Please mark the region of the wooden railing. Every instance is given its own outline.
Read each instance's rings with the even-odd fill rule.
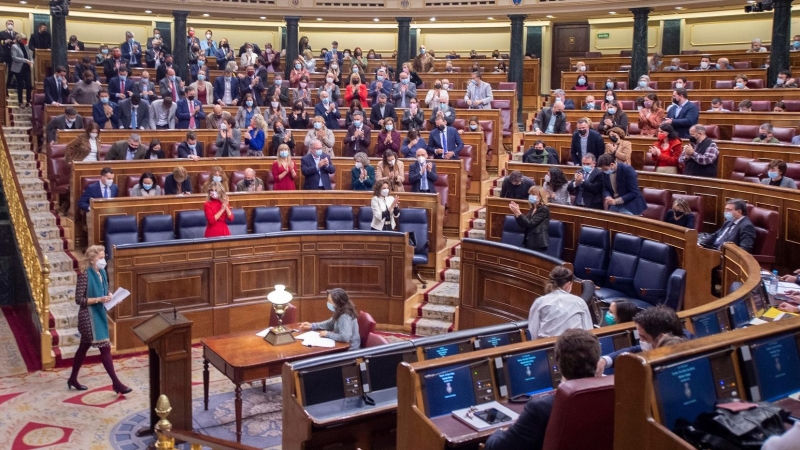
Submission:
[[[7,199],[9,213],[14,229],[14,233],[21,257],[31,295],[34,302],[39,321],[38,325],[42,368],[53,368],[54,362],[52,356],[52,337],[49,331],[50,299],[49,291],[50,277],[49,261],[40,248],[30,215],[26,206],[21,186],[14,167],[11,153],[4,134],[0,127],[0,135],[2,139],[2,156],[0,156],[0,176]]]

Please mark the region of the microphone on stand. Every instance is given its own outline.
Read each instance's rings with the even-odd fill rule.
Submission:
[[[150,304],[157,303],[164,304],[172,307],[173,311],[173,320],[177,320],[177,310],[174,304],[164,301],[152,301],[154,302],[149,302]]]

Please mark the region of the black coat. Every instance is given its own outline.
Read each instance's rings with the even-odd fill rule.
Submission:
[[[591,171],[587,177],[584,173],[584,181],[578,186],[573,179],[568,185],[568,192],[572,195],[576,195],[576,204],[579,204],[582,198],[582,206],[593,209],[603,210],[603,194],[604,180],[602,171],[596,168]]]
[[[591,153],[595,156],[595,160],[599,159],[600,156],[605,153],[605,144],[602,135],[593,129],[588,129],[587,153]],[[580,133],[576,131],[573,134],[571,145],[571,152],[572,162],[576,165],[580,166],[582,162],[581,149],[580,143],[581,139]]]
[[[550,212],[546,205],[539,205],[534,213],[532,208],[527,214],[521,214],[516,217],[517,224],[525,230],[524,247],[533,250],[546,250],[549,244],[549,232]]]

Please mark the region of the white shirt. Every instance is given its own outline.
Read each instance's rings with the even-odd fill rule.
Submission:
[[[231,90],[232,78],[231,81],[225,80],[224,81],[224,94],[222,99],[223,101],[226,105],[230,105],[232,102]]]
[[[88,156],[82,161],[98,161],[98,148],[96,139],[91,139],[90,137],[89,141],[90,145],[90,152]]]
[[[584,300],[563,290],[559,289],[541,297],[534,301],[529,313],[528,324],[532,339],[558,336],[568,329],[578,329],[591,330],[593,326],[589,309]]]
[[[793,426],[781,436],[775,436],[771,437],[765,441],[761,449],[762,450],[800,450],[800,422],[795,422]]]

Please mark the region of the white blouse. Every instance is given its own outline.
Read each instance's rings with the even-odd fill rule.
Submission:
[[[98,161],[98,148],[96,139],[89,138],[90,148],[90,152],[84,160],[85,161]]]

